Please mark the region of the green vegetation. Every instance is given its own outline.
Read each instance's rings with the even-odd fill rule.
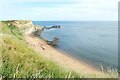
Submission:
[[[37,53],[29,47],[24,39],[24,37],[17,27],[13,26],[8,26],[7,22],[2,22],[2,25],[0,27],[2,27],[2,33],[0,33],[2,36],[2,42],[1,41],[0,44],[2,43],[2,46],[0,46],[0,47],[2,50],[2,69],[0,73],[4,76],[2,77],[16,78],[14,77],[21,78],[27,78],[25,77],[29,78],[36,77],[42,78],[40,77],[45,78],[53,78],[64,77],[62,78],[67,77],[79,77],[78,74],[72,71],[69,71],[64,69],[60,67],[55,63],[51,61],[50,61],[43,57],[38,53]]]

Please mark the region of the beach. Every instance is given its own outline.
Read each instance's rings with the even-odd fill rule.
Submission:
[[[51,46],[49,45],[43,40],[39,38],[34,36],[35,35],[30,34],[29,35],[25,35],[27,36],[25,37],[27,42],[32,49],[33,47],[33,49],[47,58],[55,62],[59,65],[67,69],[73,70],[79,73],[86,74],[92,74],[92,73],[97,75],[97,74],[101,75],[99,74],[103,75],[103,73],[90,65],[87,64],[81,61],[79,61],[76,59],[63,53],[62,52],[57,50]]]

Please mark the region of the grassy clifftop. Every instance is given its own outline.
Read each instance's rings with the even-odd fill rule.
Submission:
[[[4,77],[13,78],[17,77],[18,78],[28,78],[32,77],[47,78],[45,77],[50,78],[67,77],[81,77],[79,76],[75,72],[71,71],[73,72],[64,69],[60,67],[55,63],[43,57],[38,53],[37,53],[29,47],[24,38],[24,35],[20,32],[19,28],[14,26],[15,25],[8,25],[9,22],[0,22],[0,27],[2,31],[0,33],[1,38],[2,36],[2,41],[1,39],[0,44],[3,44],[0,47],[2,54],[0,58],[2,58],[2,64],[0,72],[3,76]]]

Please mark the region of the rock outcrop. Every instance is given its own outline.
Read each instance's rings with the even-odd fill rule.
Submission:
[[[52,40],[54,41],[50,41],[46,40],[47,44],[54,46],[57,46],[59,42],[59,38],[57,37],[56,37]]]
[[[37,29],[41,29],[43,27],[38,26],[33,24],[31,20],[10,20],[10,24],[9,22],[8,25],[12,25],[17,27],[21,30],[20,31],[26,34],[29,34],[37,30]]]

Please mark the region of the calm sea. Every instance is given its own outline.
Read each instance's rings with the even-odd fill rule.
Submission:
[[[59,29],[55,28],[57,29],[46,30],[42,33],[42,37],[49,40],[54,40],[52,39],[56,36],[59,37],[59,41],[58,48],[59,49],[66,52],[70,55],[76,58],[86,62],[99,68],[102,66],[106,69],[108,67],[112,68],[116,68],[118,64],[118,26],[117,22],[111,21],[112,22],[102,21],[67,21],[33,21],[34,24],[49,27],[55,25],[59,25],[62,27]]]

